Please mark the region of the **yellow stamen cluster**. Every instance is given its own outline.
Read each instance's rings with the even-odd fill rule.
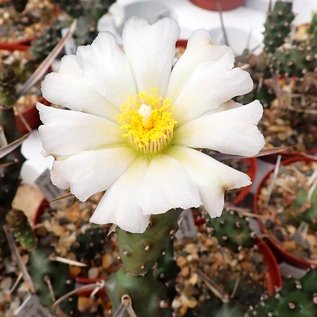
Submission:
[[[127,102],[121,106],[121,112],[118,117],[123,133],[123,137],[126,137],[131,145],[137,150],[145,154],[154,154],[163,150],[170,142],[173,136],[173,129],[176,122],[173,118],[172,114],[173,110],[171,99],[164,99],[158,96],[158,91],[154,89],[153,93],[141,92],[132,97],[129,97]]]

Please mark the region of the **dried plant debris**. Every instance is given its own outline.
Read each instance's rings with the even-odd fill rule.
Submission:
[[[287,78],[271,80],[271,84],[276,92],[278,98],[273,101],[270,108],[265,109],[263,120],[260,121],[260,128],[264,135],[266,140],[266,146],[270,148],[282,146],[292,146],[292,150],[303,151],[317,149],[317,74],[308,72],[301,78]]]
[[[89,219],[101,198],[101,194],[95,194],[86,203],[73,202],[68,206],[53,210],[47,205],[41,212],[39,216],[39,222],[35,225],[33,230],[38,241],[36,250],[29,253],[19,246],[22,257],[27,264],[32,278],[39,286],[38,279],[39,272],[44,270],[35,269],[40,259],[48,269],[55,272],[54,268],[65,264],[68,271],[59,271],[63,276],[67,274],[68,280],[72,281],[68,291],[74,290],[75,285],[73,281],[77,281],[77,288],[104,280],[111,274],[117,270],[119,263],[116,234],[106,236],[111,226],[97,226],[89,223]],[[15,263],[12,259],[6,258],[6,270],[0,278],[0,314],[6,312],[6,316],[12,316],[14,310],[21,305],[27,294],[24,284],[20,282],[15,291],[9,292],[18,276],[18,270]],[[62,302],[61,307],[71,301],[76,304],[71,316],[88,316],[99,317],[111,316],[111,302],[102,293],[97,292],[94,297],[89,298],[90,292],[101,290],[95,286],[88,292],[82,292],[68,297]]]
[[[259,193],[258,206],[261,213],[266,215],[269,219],[265,222],[265,226],[269,231],[278,241],[285,250],[299,257],[317,261],[317,239],[316,235],[317,225],[317,193],[316,178],[317,162],[307,161],[300,161],[287,165],[282,165],[279,170],[278,176],[275,182],[271,196],[267,205],[268,189],[272,180],[272,176],[267,179]]]
[[[216,238],[209,234],[199,232],[196,239],[188,240],[179,240],[174,243],[176,257],[176,261],[181,270],[178,275],[176,288],[178,293],[172,304],[176,316],[191,316],[189,312],[194,311],[211,300],[217,303],[220,297],[225,302],[232,300],[238,303],[245,305],[245,312],[249,305],[256,304],[266,289],[265,274],[266,270],[262,256],[258,251],[256,246],[249,249],[242,249],[238,252],[234,252],[227,248],[220,247]],[[210,288],[214,288],[212,292]]]

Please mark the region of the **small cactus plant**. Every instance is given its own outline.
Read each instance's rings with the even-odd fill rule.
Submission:
[[[254,308],[249,311],[248,316],[256,316],[263,317],[261,316],[282,317],[311,317],[317,315],[317,302],[316,298],[317,286],[317,274],[316,270],[310,270],[301,280],[296,280],[292,278],[286,281],[285,285],[282,290],[273,297],[263,297],[260,303]]]
[[[39,246],[34,251],[30,253],[29,261],[27,267],[36,289],[36,293],[40,299],[40,303],[52,311],[55,311],[51,307],[55,299],[60,297],[74,289],[74,280],[70,278],[68,267],[65,263],[53,262],[50,259],[50,255],[53,251],[53,249],[47,246]],[[62,303],[60,305],[60,309],[69,316],[76,316],[76,297],[72,296]],[[51,294],[50,285],[52,286],[53,294]]]
[[[278,0],[275,4],[272,11],[268,13],[267,19],[265,23],[264,42],[264,51],[267,53],[274,53],[276,49],[282,45],[289,34],[291,30],[291,24],[294,18],[294,14],[292,11],[292,1],[284,1]]]
[[[307,40],[297,43],[291,46],[290,44],[285,44],[276,50],[269,61],[271,70],[276,73],[291,76],[303,77],[304,74],[308,72],[312,72],[316,71],[317,67],[317,28],[316,26],[317,14],[315,14],[312,19],[310,26],[307,30]]]
[[[20,170],[23,160],[19,147],[0,160],[0,180],[1,184],[0,189],[0,263],[3,263],[3,257],[8,253],[8,247],[6,238],[2,228],[5,223],[5,217],[11,208],[11,204],[15,195],[20,182],[19,177]],[[13,70],[7,65],[0,65],[0,126],[7,142],[10,143],[16,140],[19,136],[16,126],[15,115],[14,116],[13,105],[16,100],[16,87],[17,79]]]
[[[15,238],[25,250],[32,251],[36,246],[36,240],[31,227],[26,216],[23,212],[23,211],[15,209],[11,209],[8,214],[7,213],[6,220],[7,224],[12,231],[13,234]]]
[[[213,219],[206,215],[207,220],[206,222],[206,226],[211,229],[211,234],[217,238],[219,244],[232,250],[236,252],[243,248],[251,248],[254,244],[254,234],[249,226],[249,219],[240,215],[236,210],[225,209],[221,217]]]
[[[103,227],[93,226],[77,236],[77,238],[75,242],[72,246],[71,250],[76,256],[79,261],[84,262],[88,260],[94,259],[96,256],[101,254],[105,247],[106,231]]]
[[[18,80],[14,70],[10,65],[2,64],[0,67],[0,106],[3,108],[9,108],[15,103],[16,99],[16,87]]]
[[[59,27],[59,23],[54,23],[46,29],[32,42],[30,50],[31,50],[31,54],[33,59],[36,63],[40,63],[47,57],[57,44],[61,38],[61,28]]]

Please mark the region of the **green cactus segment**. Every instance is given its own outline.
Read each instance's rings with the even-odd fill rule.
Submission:
[[[283,289],[273,297],[266,297],[253,309],[248,314],[248,316],[256,316],[263,317],[261,316],[282,317],[310,317],[317,316],[317,270],[310,270],[301,280],[296,280],[293,278],[286,280]]]
[[[98,226],[93,226],[92,228],[88,228],[84,233],[79,234],[75,242],[72,246],[71,250],[76,256],[79,261],[91,260],[102,253],[105,247],[106,233],[107,235],[106,229]]]
[[[53,25],[46,29],[38,36],[36,40],[33,41],[30,48],[32,57],[35,62],[37,63],[41,63],[51,52],[57,44],[61,38],[61,30],[59,26],[59,23],[53,24]]]
[[[151,271],[143,276],[135,276],[128,273],[123,269],[120,269],[106,281],[106,290],[114,308],[112,310],[114,313],[121,303],[121,299],[123,295],[128,295],[131,297],[133,309],[138,317],[158,317],[171,316],[171,312],[170,309],[162,307],[161,303],[167,300],[166,289],[163,284],[157,281],[153,276]],[[123,315],[128,317],[128,314]]]
[[[236,252],[243,248],[250,248],[254,246],[254,235],[249,225],[249,219],[240,215],[235,211],[226,209],[223,213],[221,217],[212,219],[206,214],[206,226],[212,229],[212,235],[217,238],[219,244],[232,250]]]
[[[317,67],[317,46],[312,46],[308,44],[303,43],[288,49],[286,45],[281,47],[275,52],[270,61],[270,66],[272,70],[276,73],[290,76],[294,76],[301,77],[307,72],[314,72]]]
[[[286,44],[277,49],[272,56],[269,62],[271,68],[273,72],[280,74],[291,76],[296,76],[301,77],[307,72],[313,72],[317,70],[317,28],[316,24],[317,18],[317,14],[315,14],[309,27],[307,31],[308,39],[305,41],[298,43],[296,43],[292,46]]]
[[[17,99],[16,94],[16,87],[18,79],[13,68],[9,65],[3,64],[1,65],[0,66],[0,108],[4,108],[5,109],[9,108],[13,106]]]
[[[82,16],[88,16],[91,20],[95,19],[95,20],[99,19],[102,15],[106,13],[109,7],[115,1],[113,0],[57,0],[53,0],[53,2],[60,6],[60,8],[66,12],[70,16],[74,18],[78,18]]]
[[[8,250],[8,246],[6,237],[2,228],[5,223],[5,218],[7,214],[11,208],[11,204],[13,199],[15,195],[20,182],[19,178],[20,170],[23,160],[23,158],[20,152],[20,148],[18,148],[0,160],[0,164],[4,164],[3,167],[0,167],[0,184],[1,182],[0,191],[0,267],[4,263],[2,259],[7,254]],[[2,126],[8,143],[11,143],[19,137],[18,133],[15,127],[16,123],[14,114],[13,109],[8,109],[4,110],[0,110],[0,127]]]
[[[81,1],[75,0],[54,0],[53,2],[57,4],[63,10],[71,16],[75,18],[79,18],[78,17],[83,15],[84,13],[83,7],[82,6]]]
[[[7,223],[11,230],[15,238],[25,250],[31,251],[36,247],[37,241],[33,233],[32,229],[26,216],[23,212],[23,211],[15,209],[11,209],[7,215],[6,218]]]
[[[176,278],[180,270],[174,258],[174,254],[173,241],[171,238],[168,242],[168,245],[163,255],[158,259],[156,268],[154,271],[157,280],[165,284],[167,288],[167,295],[170,305],[177,293],[175,288],[176,282]]]
[[[121,297],[126,294],[130,296],[132,300],[132,305],[138,317],[147,316],[156,317],[167,316],[171,316],[172,312],[169,306],[170,301],[168,300],[169,284],[166,280],[169,277],[173,279],[178,272],[173,263],[172,246],[170,241],[177,228],[180,210],[172,210],[164,214],[152,216],[150,224],[146,231],[142,234],[134,234],[126,232],[120,229],[117,231],[120,257],[122,261],[122,268],[110,277],[106,282],[107,293],[112,302],[114,312],[119,306],[121,301]],[[153,267],[159,259],[159,263],[157,269]],[[159,257],[164,255],[164,259]]]
[[[109,7],[116,1],[113,0],[55,0],[53,1],[57,4],[70,16],[77,19],[77,24],[76,29],[74,34],[74,38],[77,45],[83,45],[90,44],[97,35],[97,22],[99,18],[107,12]]]
[[[308,202],[308,193],[305,189],[300,189],[297,194],[296,198],[291,209],[295,211],[300,211],[299,215],[298,213],[294,214],[294,217],[298,224],[304,221],[311,223],[311,225],[317,228],[317,189],[316,187],[311,196]]]
[[[165,283],[176,278],[180,270],[175,261],[174,258],[173,240],[171,238],[169,242],[168,240],[168,245],[163,255],[159,258],[157,262],[156,273],[157,279]]]
[[[291,24],[294,18],[294,15],[292,11],[292,2],[288,1],[277,1],[274,6],[273,10],[268,14],[266,22],[265,21],[264,44],[265,45],[264,49],[266,53],[274,53],[276,49],[284,43],[286,38],[289,34],[291,30]]]
[[[69,276],[68,265],[62,263],[50,261],[49,257],[53,249],[48,248],[47,246],[43,247],[40,246],[30,253],[30,256],[27,269],[31,276],[36,289],[36,293],[39,297],[42,305],[52,310],[53,299],[47,281],[48,279],[51,283],[55,298],[55,300],[74,289],[74,282]],[[60,309],[69,316],[75,316],[77,305],[76,301],[74,297],[71,297],[59,305]]]
[[[126,232],[120,229],[118,231],[118,235],[119,251],[123,266],[126,271],[132,274],[139,275],[145,274],[147,272],[153,267],[159,257],[167,246],[167,243],[171,237],[170,233],[175,232],[177,225],[177,221],[181,212],[175,209],[164,214],[151,217],[151,223],[146,231],[142,234],[134,234]]]

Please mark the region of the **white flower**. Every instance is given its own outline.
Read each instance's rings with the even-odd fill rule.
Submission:
[[[43,125],[39,129],[44,149],[55,157],[52,173],[52,182],[63,189],[70,187],[72,193],[83,202],[96,192],[107,190],[90,220],[96,224],[113,223],[127,231],[143,233],[149,222],[150,215],[163,213],[173,208],[186,208],[204,205],[212,217],[220,216],[224,205],[224,191],[249,185],[249,177],[192,148],[206,148],[225,153],[246,156],[256,155],[264,144],[263,137],[256,126],[262,115],[262,106],[257,100],[245,106],[230,101],[233,97],[248,93],[254,85],[248,73],[238,68],[234,68],[234,53],[229,47],[212,45],[208,32],[204,30],[198,30],[190,37],[186,51],[172,70],[176,41],[179,35],[179,28],[173,20],[165,18],[152,25],[139,18],[132,18],[126,23],[123,34],[123,52],[110,33],[100,33],[91,45],[79,47],[76,55],[64,56],[59,72],[47,75],[42,86],[43,95],[48,101],[71,109],[66,111],[38,104]]]

